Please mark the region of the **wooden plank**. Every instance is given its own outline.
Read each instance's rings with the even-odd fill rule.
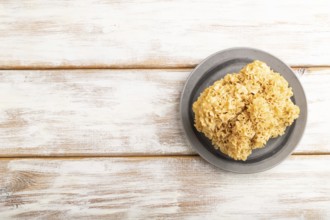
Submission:
[[[181,0],[177,1],[136,1],[89,0],[83,1],[47,1],[31,0],[22,2],[23,1],[2,1],[0,8],[0,68],[70,68],[143,67],[192,67],[198,63],[207,56],[217,51],[232,47],[244,46],[262,49],[272,53],[292,65],[330,65],[330,15],[329,11],[330,5],[329,0],[309,1],[292,1],[282,0],[269,2],[254,0],[247,2],[243,0],[233,1],[222,0],[190,1]]]
[[[58,155],[62,156],[75,155],[113,155],[142,154],[193,153],[184,141],[179,121],[178,106],[180,93],[188,72],[153,70],[125,70],[121,71],[103,70],[71,70],[69,71],[0,71],[0,97],[4,97],[0,103],[1,108],[0,117],[0,156],[39,155]]]
[[[2,218],[24,218],[63,219],[74,218],[149,219],[162,218],[179,219],[186,218],[199,219],[203,217],[208,219],[231,218],[240,219],[244,218],[271,219],[328,219],[330,215],[330,199],[329,195],[330,187],[330,175],[329,156],[292,156],[279,166],[262,173],[247,175],[234,174],[222,171],[208,164],[197,157],[128,158],[66,159],[9,159],[0,161],[0,212]]]
[[[113,155],[168,155],[195,154],[191,147],[185,141],[179,118],[179,101],[182,88],[190,70],[84,70],[28,71],[8,71],[0,71],[0,120],[0,156],[73,156],[92,155],[96,156]],[[330,122],[330,117],[327,111],[330,101],[329,96],[330,68],[320,69],[299,69],[299,73],[304,73],[302,80],[306,90],[309,106],[309,118],[305,136],[295,153],[330,153],[330,137],[328,129]]]

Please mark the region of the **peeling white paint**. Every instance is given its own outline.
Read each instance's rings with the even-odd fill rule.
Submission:
[[[171,1],[162,2],[156,1],[97,1],[87,0],[83,3],[79,1],[47,1],[40,5],[37,0],[24,4],[19,1],[10,1],[1,5],[2,16],[0,26],[0,66],[37,66],[41,67],[74,66],[78,67],[89,66],[151,66],[155,67],[164,66],[193,66],[210,54],[223,49],[240,46],[256,47],[273,53],[292,65],[328,65],[330,57],[330,45],[327,41],[330,37],[330,27],[329,0],[319,0],[315,3],[311,1],[284,1],[262,2],[255,0],[249,2],[241,1]]]
[[[15,159],[8,161],[4,160],[0,161],[0,172],[4,174],[0,176],[0,188],[7,187],[9,196],[4,203],[0,201],[1,217],[13,218],[20,214],[32,212],[34,217],[43,216],[48,219],[53,212],[59,211],[60,218],[76,218],[81,217],[100,218],[104,215],[115,216],[122,213],[119,218],[131,219],[160,218],[183,219],[181,218],[196,219],[205,218],[209,219],[230,218],[256,218],[267,219],[272,218],[291,219],[295,218],[310,219],[325,219],[330,216],[329,207],[330,199],[327,195],[330,190],[329,179],[330,175],[329,156],[293,156],[272,170],[256,174],[242,175],[222,171],[208,164],[199,158],[188,157],[164,158],[101,158],[79,159]],[[4,206],[8,202],[11,206]]]
[[[96,154],[100,155],[137,154],[190,154],[194,152],[190,146],[185,142],[179,119],[179,100],[182,89],[190,70],[74,70],[52,71],[0,71],[0,94],[3,98],[0,103],[0,139],[0,155],[32,155],[85,155]],[[296,152],[329,152],[330,135],[327,127],[330,122],[330,118],[327,112],[330,102],[329,96],[330,71],[327,67],[319,69],[309,69],[301,79],[306,91],[309,105],[309,118],[305,134]]]

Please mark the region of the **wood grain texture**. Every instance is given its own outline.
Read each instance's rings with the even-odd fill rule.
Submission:
[[[91,0],[81,1],[50,1],[30,0],[24,1],[2,1],[0,8],[0,68],[81,68],[160,67],[190,67],[195,65],[207,56],[217,51],[231,47],[245,46],[259,48],[270,52],[292,65],[330,65],[330,15],[329,11],[330,5],[329,0],[307,1],[289,1],[285,0],[273,1],[252,0],[248,2],[243,0],[233,1],[222,0],[190,1],[183,0],[175,1],[136,1]]]
[[[0,72],[0,124],[0,156],[4,157],[21,156],[76,156],[171,155],[196,154],[185,141],[179,118],[179,100],[182,89],[190,70],[69,70],[37,71],[11,71],[5,70]],[[329,95],[330,89],[330,68],[311,68],[309,69],[296,69],[298,74],[303,74],[302,82],[306,90],[309,106],[309,117],[306,132],[300,144],[294,153],[311,153],[315,154],[330,153],[330,138],[328,126],[330,122],[330,117],[327,110],[330,103]]]
[[[69,159],[16,159],[0,160],[0,212],[2,218],[20,218],[65,219],[72,218],[93,219],[97,218],[118,219],[153,219],[157,218],[176,219],[199,219],[203,218],[210,219],[228,218],[240,219],[244,218],[263,219],[328,219],[330,215],[329,205],[330,175],[329,156],[293,156],[272,170],[257,174],[245,175],[229,173],[219,170],[203,161],[199,157],[151,158],[145,158]]]

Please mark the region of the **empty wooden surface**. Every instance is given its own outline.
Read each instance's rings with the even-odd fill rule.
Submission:
[[[281,165],[269,171],[257,174],[243,175],[223,172],[208,164],[198,157],[184,157],[138,158],[58,159],[16,159],[0,160],[0,173],[7,173],[6,177],[1,176],[0,183],[3,187],[0,196],[2,203],[0,211],[3,218],[30,218],[38,216],[44,219],[78,218],[87,219],[112,218],[125,219],[153,219],[157,218],[180,219],[184,218],[195,219],[243,218],[276,219],[284,218],[289,219],[297,218],[304,219],[326,219],[330,217],[329,205],[330,201],[328,194],[330,185],[325,183],[330,181],[330,168],[329,164],[330,156],[292,156]]]
[[[182,0],[176,1],[159,1],[155,0],[145,1],[132,0],[128,1],[100,0],[70,1],[34,0],[18,1],[2,1],[0,8],[0,65],[4,68],[46,68],[117,67],[141,67],[145,68],[156,67],[190,67],[195,65],[210,54],[222,49],[241,46],[256,47],[270,52],[282,58],[291,65],[328,65],[330,58],[330,25],[329,0],[306,1],[297,1],[278,0],[266,3],[262,0],[238,1],[219,0],[193,1]]]
[[[325,0],[313,1],[278,1],[268,2],[259,0],[219,1],[134,1],[93,0],[81,1],[49,1],[28,0],[24,1],[0,1],[0,219],[233,219],[330,219],[330,134],[329,130],[330,82],[330,2]],[[280,165],[266,172],[248,175],[240,175],[222,171],[203,161],[185,141],[179,118],[179,98],[185,81],[192,69],[203,59],[212,53],[227,48],[240,46],[253,47],[265,50],[277,56],[294,68],[304,86],[308,100],[308,124],[303,138],[293,155]]]

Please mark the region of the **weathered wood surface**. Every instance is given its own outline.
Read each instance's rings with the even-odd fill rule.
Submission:
[[[186,143],[181,127],[179,116],[179,100],[182,89],[190,70],[71,70],[39,71],[11,71],[5,70],[0,72],[0,109],[0,156],[36,156],[129,155],[145,155],[194,154],[193,149]],[[302,81],[306,90],[309,106],[309,116],[307,128],[303,139],[295,153],[330,153],[330,137],[328,127],[330,120],[328,112],[330,87],[330,68],[322,68],[301,70],[296,72],[303,73]]]
[[[243,0],[233,1],[224,0],[188,1],[184,0],[174,1],[139,1],[135,0],[129,1],[98,0],[72,1],[33,0],[23,1],[1,1],[0,8],[0,68],[55,68],[96,67],[100,68],[113,67],[190,67],[195,65],[207,56],[219,50],[231,47],[243,46],[254,47],[268,51],[278,56],[291,65],[330,65],[330,16],[329,9],[330,5],[328,0],[308,1],[289,1],[285,0],[271,1],[252,0],[247,2]]]
[[[2,219],[13,218],[32,219],[30,218],[57,219],[79,218],[88,219],[147,219],[163,218],[174,219],[212,219],[229,218],[240,219],[244,218],[263,219],[328,219],[330,215],[330,199],[329,195],[330,187],[330,168],[329,164],[330,156],[292,156],[282,164],[272,170],[257,174],[245,175],[224,172],[208,164],[197,157],[191,157],[134,158],[59,159],[16,159],[0,160],[0,211]]]
[[[259,0],[243,1],[208,0],[204,1],[147,1],[79,0],[67,1],[14,0],[0,2],[0,116],[0,219],[233,219],[330,219],[330,133],[329,129],[330,83],[330,4],[328,0],[310,1],[292,1],[282,0],[269,2]],[[241,175],[225,172],[208,164],[195,154],[192,148],[185,142],[179,119],[179,98],[185,81],[191,69],[203,59],[214,52],[227,48],[241,46],[252,47],[265,50],[279,57],[292,66],[301,67],[296,69],[305,88],[309,106],[308,124],[303,138],[293,156],[271,170],[259,174]]]

